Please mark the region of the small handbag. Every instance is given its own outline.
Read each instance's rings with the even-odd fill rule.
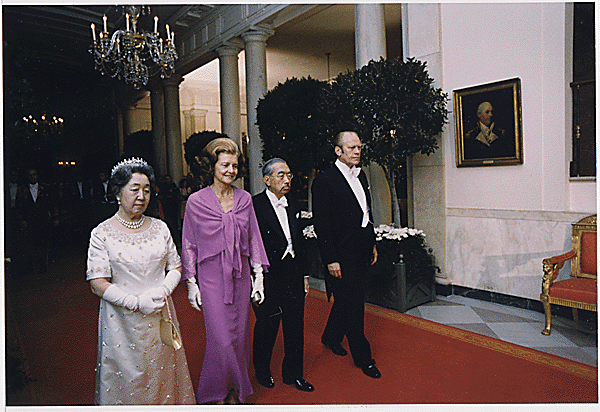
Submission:
[[[173,322],[170,310],[168,301],[168,297],[165,292],[165,304],[167,309],[168,317],[167,321],[161,317],[160,324],[160,335],[162,343],[175,349],[176,351],[182,347],[181,340],[178,332]]]

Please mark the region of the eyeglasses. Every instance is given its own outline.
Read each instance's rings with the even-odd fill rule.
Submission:
[[[278,172],[275,176],[276,177],[279,179],[283,179],[286,175],[290,181],[291,180],[292,180],[294,176],[293,173],[290,172],[286,174],[287,173],[282,172]]]

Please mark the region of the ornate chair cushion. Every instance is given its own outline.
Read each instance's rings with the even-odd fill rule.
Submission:
[[[581,273],[591,274],[595,276],[597,275],[597,237],[596,233],[586,232],[582,233],[581,246]]]
[[[597,293],[596,280],[587,278],[570,278],[570,279],[554,282],[550,288],[549,295],[554,298],[564,299],[596,305],[597,297]]]

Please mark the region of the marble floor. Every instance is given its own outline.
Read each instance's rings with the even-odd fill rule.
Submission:
[[[437,296],[436,300],[408,310],[406,314],[462,329],[552,354],[596,367],[598,366],[598,347],[597,330],[592,330],[585,326],[577,324],[570,319],[554,316],[552,322],[552,331],[550,336],[541,335],[541,331],[544,327],[544,314],[537,312],[455,295]],[[324,291],[324,280],[310,277],[311,287]]]

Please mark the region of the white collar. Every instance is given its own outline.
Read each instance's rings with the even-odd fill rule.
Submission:
[[[284,203],[282,204],[287,205],[287,200],[285,195],[280,198],[282,199],[278,199],[276,195],[269,189],[267,187],[266,192],[267,196],[275,208],[278,203]]]
[[[337,159],[335,163],[335,164],[342,173],[347,177],[355,176],[358,177],[358,174],[360,172],[360,168],[354,165],[351,169],[349,166]],[[358,170],[357,174],[353,174],[353,170]]]

